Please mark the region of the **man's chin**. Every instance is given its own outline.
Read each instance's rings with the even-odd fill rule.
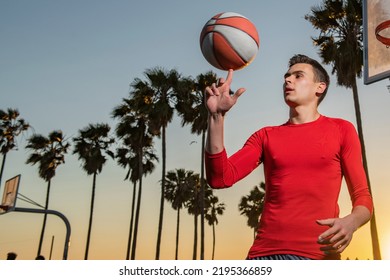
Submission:
[[[292,108],[296,107],[297,105],[297,103],[292,100],[287,96],[284,100],[287,105]]]

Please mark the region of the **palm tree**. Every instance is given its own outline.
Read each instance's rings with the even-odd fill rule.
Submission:
[[[204,151],[206,134],[208,123],[208,112],[204,103],[204,94],[206,87],[211,85],[217,81],[217,75],[211,71],[207,72],[208,73],[198,75],[195,81],[189,78],[180,80],[177,88],[178,94],[178,99],[176,109],[179,115],[182,119],[182,126],[189,124],[191,125],[191,133],[201,135],[201,177],[201,196],[204,196],[205,185],[204,184],[205,180],[204,169]],[[204,258],[204,207],[201,207],[201,238],[200,259],[203,260]],[[202,199],[201,203],[203,203]]]
[[[215,251],[216,237],[215,231],[215,227],[218,223],[218,215],[223,215],[225,208],[225,204],[223,203],[218,203],[219,201],[218,197],[213,195],[212,195],[209,202],[210,206],[207,210],[207,212],[205,215],[205,217],[209,225],[212,226],[213,238],[212,256],[212,260],[214,260]]]
[[[192,186],[191,190],[192,194],[191,194],[190,198],[186,204],[187,209],[189,214],[194,215],[194,235],[193,256],[193,260],[197,260],[198,228],[198,217],[202,210],[204,211],[210,207],[210,203],[212,194],[212,190],[207,184],[207,182],[203,182],[204,186],[205,184],[204,195],[202,195],[201,190],[201,180],[198,174],[194,174],[194,180],[191,186]]]
[[[193,260],[197,259],[198,234],[198,216],[201,210],[200,211],[201,206],[199,205],[203,202],[200,202],[201,198],[200,191],[200,181],[199,174],[195,174],[195,179],[192,186],[191,187],[191,193],[190,198],[186,204],[186,207],[190,215],[194,215],[194,233],[193,254]]]
[[[245,215],[247,218],[247,224],[249,227],[254,229],[254,238],[257,231],[259,221],[259,217],[263,210],[264,201],[265,193],[265,185],[262,181],[259,186],[254,186],[254,188],[250,191],[249,195],[242,197],[239,204],[239,210],[241,215]]]
[[[125,146],[117,149],[116,153],[116,157],[119,165],[124,168],[128,167],[129,169],[126,176],[124,180],[128,180],[130,177],[130,182],[132,182],[133,186],[132,198],[130,218],[129,234],[128,239],[126,255],[126,260],[130,260],[130,253],[131,247],[132,237],[134,222],[136,192],[136,188],[138,177],[138,172],[132,172],[132,170],[138,170],[138,160],[136,157],[136,155],[131,148]],[[129,174],[137,174],[137,175],[133,177]]]
[[[73,139],[75,144],[73,154],[78,154],[78,159],[82,161],[82,168],[86,171],[88,175],[93,175],[93,179],[91,201],[89,223],[85,254],[85,260],[88,259],[89,248],[93,216],[96,184],[96,178],[98,174],[102,172],[103,167],[107,160],[104,153],[114,159],[114,154],[109,149],[112,143],[114,143],[114,139],[109,136],[110,126],[107,124],[100,123],[102,124],[89,124],[86,128],[79,130],[79,135]]]
[[[65,163],[65,155],[70,145],[70,144],[64,141],[63,133],[60,131],[53,131],[46,137],[39,134],[35,134],[28,139],[27,149],[34,150],[25,163],[34,165],[39,164],[38,170],[39,172],[39,176],[47,182],[46,200],[45,205],[45,210],[48,209],[50,194],[51,180],[55,175],[56,170],[59,165]],[[47,214],[45,213],[41,232],[37,255],[41,255],[42,246],[46,224]]]
[[[12,150],[17,149],[17,145],[16,138],[18,136],[25,131],[30,127],[28,123],[27,124],[23,118],[19,118],[19,110],[15,109],[8,108],[7,111],[0,110],[0,152],[3,156],[1,168],[0,173],[0,189],[1,187],[1,183],[5,164],[6,160],[7,153]]]
[[[120,121],[116,128],[116,134],[119,139],[122,139],[123,147],[117,149],[117,156],[119,165],[123,167],[129,167],[125,180],[130,179],[134,186],[130,225],[128,243],[127,254],[126,258],[129,259],[131,241],[133,243],[131,254],[131,259],[135,259],[136,245],[137,241],[138,225],[140,213],[142,189],[142,177],[148,173],[152,173],[155,167],[154,162],[159,160],[153,149],[153,139],[147,128],[148,119],[146,114],[143,114],[142,106],[145,106],[145,97],[139,100],[131,99],[123,99],[122,104],[116,107],[113,111],[112,116]],[[138,198],[137,203],[137,207],[135,219],[134,237],[132,240],[133,229],[133,225],[136,190],[136,182],[139,182]]]
[[[144,73],[147,79],[143,81],[137,78],[134,81],[131,86],[134,90],[132,93],[134,99],[140,99],[144,98],[146,101],[145,103],[151,104],[151,110],[147,110],[149,121],[150,131],[162,138],[162,170],[161,189],[160,208],[158,229],[155,260],[160,259],[160,252],[162,233],[164,210],[165,177],[166,175],[166,129],[168,125],[172,120],[174,113],[174,109],[176,101],[176,97],[175,90],[180,77],[179,73],[175,70],[167,71],[161,68],[157,67],[145,71]]]
[[[314,44],[320,48],[319,54],[325,64],[332,64],[332,74],[336,73],[337,77],[337,84],[352,89],[358,133],[362,151],[363,163],[367,178],[368,185],[371,195],[372,193],[368,170],[367,160],[364,141],[361,115],[357,84],[356,79],[362,77],[363,55],[362,0],[324,0],[322,4],[311,8],[311,13],[304,16],[309,21],[314,27],[320,31],[319,37],[312,37]],[[381,259],[378,235],[375,216],[375,212],[373,212],[370,224],[374,259]]]
[[[158,158],[153,149],[153,142],[151,137],[144,135],[143,139],[141,143],[131,137],[128,137],[122,142],[129,147],[132,152],[133,156],[129,160],[129,165],[133,168],[130,177],[131,181],[138,181],[138,191],[137,204],[135,216],[133,237],[132,242],[131,255],[131,259],[135,260],[138,231],[139,222],[141,205],[142,191],[142,178],[148,174],[152,173],[155,168],[154,162],[158,162]],[[133,191],[133,198],[135,194]]]
[[[180,215],[180,211],[186,204],[190,197],[193,184],[197,182],[197,177],[193,171],[187,171],[183,169],[177,169],[174,171],[169,171],[166,176],[166,182],[164,198],[172,204],[172,208],[177,211],[176,235],[176,239],[175,260],[178,260],[179,238]]]

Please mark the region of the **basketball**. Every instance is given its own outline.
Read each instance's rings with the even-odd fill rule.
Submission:
[[[230,70],[228,69],[238,70],[243,68],[250,64],[254,59],[259,49],[260,42],[258,33],[256,27],[249,19],[242,15],[232,12],[224,12],[213,16],[204,26],[200,35],[200,47],[203,55],[208,62],[213,66],[222,70]]]

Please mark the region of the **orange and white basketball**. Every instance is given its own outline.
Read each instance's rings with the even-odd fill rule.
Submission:
[[[252,62],[256,55],[259,49],[260,41],[256,27],[249,19],[242,15],[232,12],[225,12],[213,16],[204,26],[201,32],[200,39],[200,46],[203,55],[208,62],[215,67],[222,70],[227,70],[231,69],[236,70],[244,68]]]

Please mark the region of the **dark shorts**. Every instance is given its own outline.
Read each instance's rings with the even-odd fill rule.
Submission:
[[[296,255],[288,254],[277,254],[275,255],[262,256],[251,258],[248,257],[247,260],[312,260],[309,258]]]

